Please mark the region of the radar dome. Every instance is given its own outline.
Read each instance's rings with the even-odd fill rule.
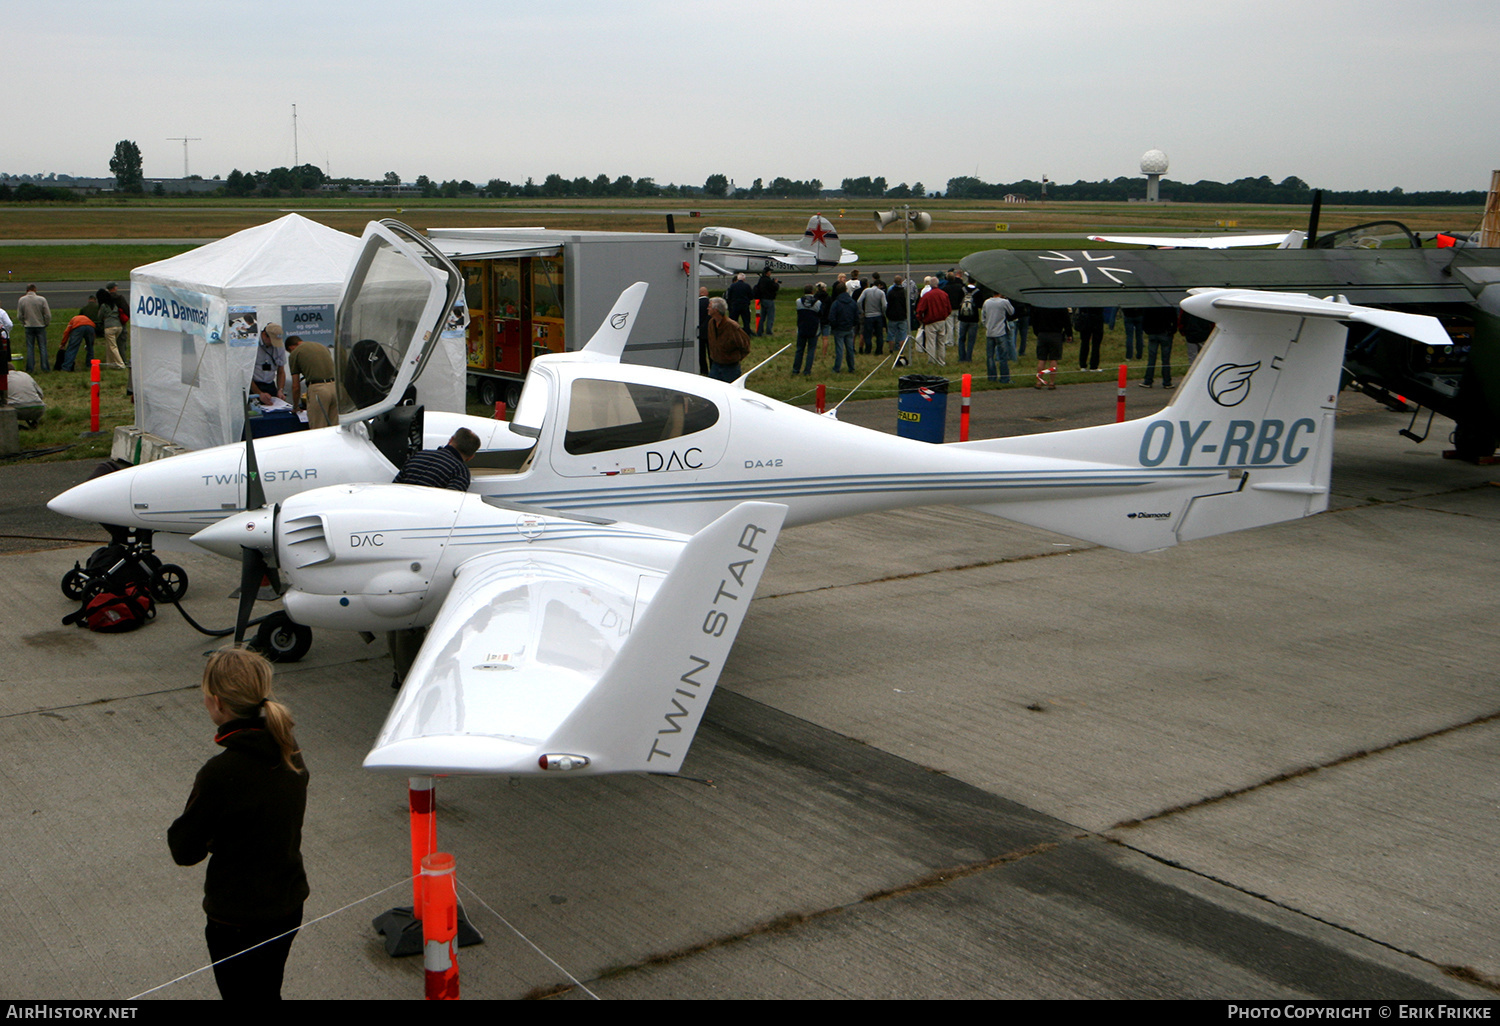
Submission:
[[[1158,149],[1151,149],[1142,156],[1140,164],[1141,172],[1145,174],[1164,174],[1168,169],[1168,157],[1164,152]]]

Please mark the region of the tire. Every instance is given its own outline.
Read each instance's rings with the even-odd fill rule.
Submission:
[[[481,405],[492,408],[499,397],[499,384],[495,379],[486,377],[479,377],[476,382],[476,393],[478,401]]]
[[[504,396],[508,409],[513,411],[520,399],[523,386],[521,382],[509,382],[504,391]]]
[[[91,579],[89,573],[76,566],[64,574],[61,580],[61,589],[64,596],[73,601],[81,601],[89,595],[90,591],[89,584]]]
[[[312,628],[293,622],[285,612],[276,612],[267,617],[259,626],[253,647],[272,662],[297,662],[305,656],[312,644]]]
[[[184,596],[188,586],[188,575],[184,568],[174,564],[163,564],[154,571],[151,581],[153,597],[159,602],[170,603],[178,601]]]

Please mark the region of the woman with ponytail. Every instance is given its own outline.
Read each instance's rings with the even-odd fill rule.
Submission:
[[[246,649],[225,648],[209,656],[202,682],[205,708],[218,729],[214,742],[226,749],[201,767],[183,813],[169,829],[168,843],[178,865],[193,865],[210,855],[205,881],[206,938],[213,962],[216,980],[223,999],[279,999],[284,967],[309,891],[299,848],[309,778],[294,736],[289,710],[271,697],[272,669],[263,657]]]

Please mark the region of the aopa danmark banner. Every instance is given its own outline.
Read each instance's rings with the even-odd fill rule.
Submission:
[[[132,287],[133,308],[131,318],[133,326],[199,336],[211,343],[221,342],[227,318],[227,303],[222,297],[212,296],[195,291],[154,284],[137,284]]]

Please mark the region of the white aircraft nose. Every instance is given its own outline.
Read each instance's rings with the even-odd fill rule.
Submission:
[[[232,559],[240,559],[242,548],[251,548],[270,553],[274,546],[274,533],[275,511],[271,506],[230,516],[192,535],[190,540],[203,548]]]
[[[132,471],[127,470],[114,472],[80,484],[58,495],[48,502],[48,508],[53,512],[80,520],[128,526],[136,522],[131,500]]]

